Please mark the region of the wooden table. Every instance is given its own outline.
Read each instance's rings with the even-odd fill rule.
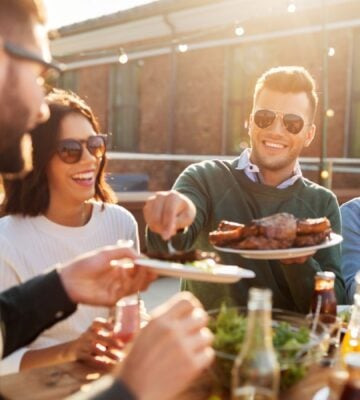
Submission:
[[[15,374],[0,377],[0,392],[6,399],[17,400],[55,400],[62,399],[71,394],[79,390],[101,376],[104,372],[95,370],[80,363],[75,362],[49,367],[30,370]],[[328,384],[328,378],[333,369],[322,367],[315,367],[307,376],[307,377],[280,396],[280,400],[311,400],[317,391]],[[211,393],[211,385],[209,385],[209,379],[205,375],[196,381],[193,386],[180,395],[176,400],[207,400]],[[228,400],[224,395],[222,400]]]
[[[329,376],[332,372],[332,369],[327,367],[314,367],[305,378],[285,392],[281,393],[279,400],[312,400],[317,391],[328,385]],[[207,377],[201,377],[194,385],[194,387],[189,389],[179,396],[176,400],[208,400],[212,393],[208,383],[206,381]],[[229,396],[223,394],[218,397],[222,400],[230,400]]]
[[[75,362],[61,364],[44,368],[33,369],[14,374],[6,375],[0,377],[0,393],[7,399],[16,400],[14,399],[31,400],[60,400],[71,394],[76,392],[86,385],[99,378],[104,372],[102,371],[97,371],[81,363]]]

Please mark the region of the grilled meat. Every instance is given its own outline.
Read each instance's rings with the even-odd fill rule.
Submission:
[[[317,233],[321,233],[332,228],[329,220],[325,217],[322,218],[308,219],[299,219],[297,223],[297,235],[304,235]]]
[[[207,252],[196,249],[193,250],[186,251],[174,254],[155,252],[150,252],[145,254],[150,258],[167,261],[182,263],[197,261],[207,259],[212,259],[219,264],[220,258],[216,253],[212,252]]]
[[[223,231],[227,231],[234,230],[238,228],[242,228],[246,225],[242,224],[223,220],[219,222],[218,229],[218,230]]]
[[[281,240],[270,238],[263,236],[250,236],[230,247],[242,249],[248,249],[256,250],[260,249],[265,250],[269,250],[282,249],[291,247],[293,240],[287,240],[285,239]]]
[[[258,230],[257,235],[266,237],[265,238],[281,240],[291,240],[295,239],[297,226],[296,223],[296,218],[292,214],[286,213],[279,213],[271,216],[255,220],[253,220],[249,230],[249,234],[244,236],[249,236],[253,234],[251,229],[254,225]]]
[[[234,229],[230,230],[222,230],[214,231],[209,233],[209,239],[210,243],[221,246],[221,245],[232,242],[237,242],[242,238],[242,234],[244,225],[241,226],[243,227],[238,227]]]
[[[298,247],[313,246],[322,243],[330,234],[332,229],[328,229],[323,232],[314,233],[305,235],[298,235],[295,239],[294,243],[294,247]]]
[[[212,244],[219,246],[227,246],[242,249],[283,249],[293,247],[301,247],[315,245],[320,243],[328,237],[331,231],[330,221],[325,217],[313,219],[297,219],[292,214],[286,213],[280,213],[267,217],[254,220],[249,225],[245,225],[225,221],[221,221],[217,230],[209,233],[209,239]]]

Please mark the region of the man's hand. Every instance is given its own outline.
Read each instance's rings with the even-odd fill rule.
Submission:
[[[187,387],[191,381],[197,377],[202,371],[210,365],[214,357],[214,352],[211,346],[213,337],[207,326],[207,315],[198,300],[188,292],[180,292],[166,303],[154,311],[153,318],[146,327],[141,330],[124,362],[120,364],[114,373],[128,386],[138,399],[145,400],[170,400]]]
[[[117,300],[124,296],[140,291],[145,290],[148,286],[157,276],[144,267],[134,266],[130,268],[115,267],[110,264],[112,260],[128,258],[132,260],[140,256],[133,249],[116,246],[108,246],[92,252],[87,253],[70,262],[59,269],[59,274],[65,289],[68,295],[73,302],[86,304],[106,306],[111,306],[115,304]]]
[[[143,209],[145,221],[151,230],[152,231],[161,235],[164,240],[168,240],[180,229],[188,227],[194,221],[196,214],[196,210],[195,206],[190,199],[176,191],[169,191],[165,192],[158,192],[147,200]]]

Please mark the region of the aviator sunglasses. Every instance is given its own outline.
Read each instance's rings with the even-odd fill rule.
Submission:
[[[62,161],[68,164],[78,163],[81,160],[84,148],[84,144],[85,145],[89,153],[97,159],[99,159],[103,157],[106,151],[106,147],[107,135],[103,134],[99,134],[91,136],[86,140],[64,139],[58,142],[56,153]]]
[[[254,122],[259,128],[264,129],[272,125],[278,115],[280,115],[282,119],[283,124],[288,132],[293,134],[297,134],[301,131],[304,126],[304,121],[302,117],[296,114],[289,113],[285,114],[266,109],[259,109],[254,114]]]

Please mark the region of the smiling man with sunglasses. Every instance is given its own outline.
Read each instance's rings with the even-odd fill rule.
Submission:
[[[146,204],[144,210],[149,229],[147,240],[149,251],[166,251],[166,241],[172,236],[172,244],[178,249],[188,249],[194,247],[211,249],[208,238],[209,232],[215,230],[222,219],[247,224],[252,220],[287,211],[299,218],[328,217],[335,232],[340,233],[340,223],[339,210],[336,198],[332,192],[306,179],[302,175],[298,159],[303,149],[310,145],[315,135],[314,119],[318,100],[315,90],[315,82],[303,67],[289,66],[270,69],[259,78],[256,84],[249,126],[251,147],[242,152],[239,158],[232,161],[212,160],[189,166],[178,178],[172,191],[156,193]],[[339,304],[345,302],[344,284],[340,270],[340,247],[336,246],[317,252],[314,256],[278,261],[250,260],[231,253],[221,253],[222,261],[227,264],[233,264],[253,270],[257,276],[252,280],[246,279],[232,285],[223,285],[186,281],[181,286],[193,292],[208,309],[219,307],[224,300],[240,305],[246,305],[249,288],[253,286],[272,288],[274,307],[305,313],[309,312],[314,276],[318,270],[332,270],[336,276],[336,293]],[[178,233],[179,229],[186,227],[185,231]]]

